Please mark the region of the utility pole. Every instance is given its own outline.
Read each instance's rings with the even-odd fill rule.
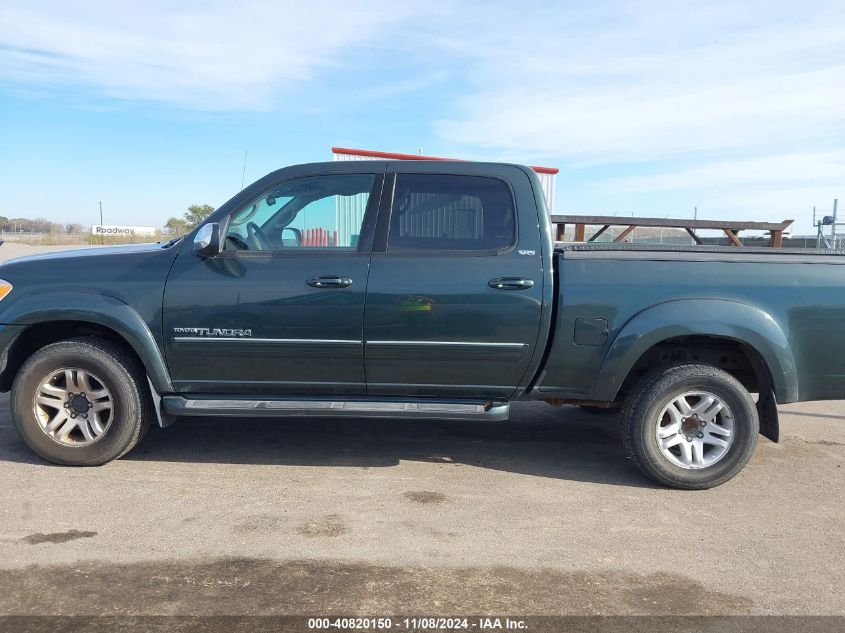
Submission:
[[[101,234],[101,244],[105,243],[104,242],[104,235],[102,232],[103,218],[102,201],[98,201],[99,207],[100,220]]]

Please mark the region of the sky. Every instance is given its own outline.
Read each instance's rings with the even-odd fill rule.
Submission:
[[[558,167],[556,213],[669,217],[706,219],[795,220],[793,234],[812,233],[812,206],[828,214],[836,197],[845,205],[845,1],[739,1],[505,2],[329,0],[307,3],[282,0],[147,2],[3,0],[0,10],[0,216],[45,217],[58,222],[98,223],[101,200],[106,224],[161,224],[193,203],[219,206],[246,184],[284,165],[330,159],[332,145]]]

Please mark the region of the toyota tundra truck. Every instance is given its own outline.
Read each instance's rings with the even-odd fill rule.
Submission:
[[[61,465],[101,465],[129,452],[153,423],[164,427],[180,416],[223,416],[236,425],[240,416],[320,416],[506,420],[511,401],[536,400],[619,412],[622,439],[633,462],[659,484],[684,489],[709,488],[729,480],[747,464],[760,434],[778,442],[778,403],[845,398],[845,258],[838,254],[799,250],[554,243],[548,211],[538,178],[530,168],[511,164],[428,161],[358,161],[298,165],[275,171],[238,193],[187,235],[169,242],[46,254],[9,261],[0,267],[0,390],[9,392],[13,421],[24,442],[42,458]]]

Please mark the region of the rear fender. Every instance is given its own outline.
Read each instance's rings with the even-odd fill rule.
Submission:
[[[798,396],[798,382],[795,362],[788,339],[777,321],[768,313],[757,307],[735,301],[718,299],[682,299],[655,305],[635,315],[621,328],[609,349],[589,395],[590,400],[611,401],[615,399],[623,383],[639,359],[654,345],[674,338],[699,335],[729,339],[742,343],[757,352],[770,374],[774,393],[778,403],[794,402]]]

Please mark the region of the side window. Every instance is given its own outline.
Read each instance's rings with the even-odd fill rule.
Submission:
[[[312,248],[356,250],[361,232],[365,214],[375,179],[374,174],[332,174],[299,178],[278,185],[230,216],[225,243],[225,251],[273,251]]]
[[[510,189],[505,183],[494,178],[471,176],[424,174],[398,174],[396,183],[388,242],[388,251],[494,251],[512,246],[516,238],[514,202]]]

